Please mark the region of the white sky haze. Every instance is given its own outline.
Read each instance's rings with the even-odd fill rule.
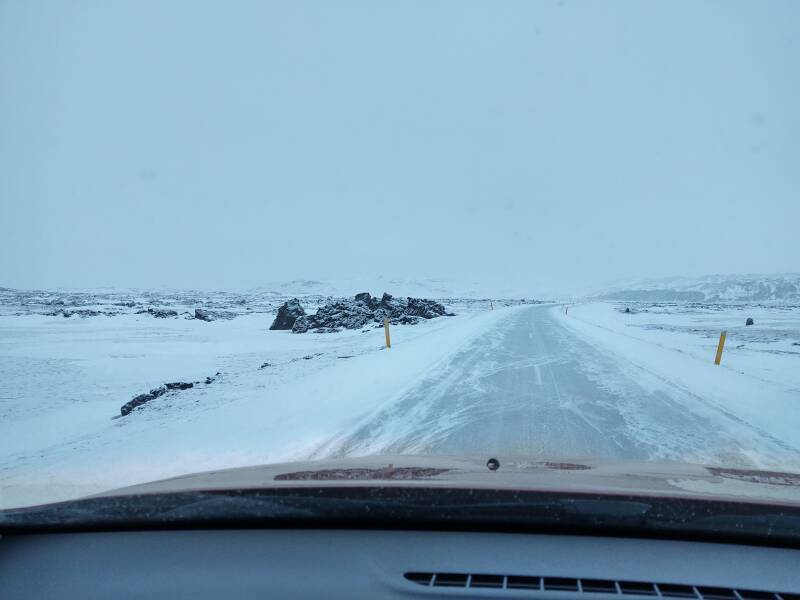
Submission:
[[[800,2],[744,1],[348,2],[28,2],[0,0],[0,285],[14,287],[162,286],[207,288],[249,287],[283,279],[388,276],[573,286],[620,278],[684,274],[800,271]]]

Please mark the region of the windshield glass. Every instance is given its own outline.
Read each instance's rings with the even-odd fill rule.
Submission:
[[[396,464],[400,454],[420,458],[408,468],[446,469],[452,459],[498,460],[498,464],[567,465],[573,478],[603,465],[627,465],[630,473],[667,464],[667,479],[688,493],[713,493],[725,478],[738,482],[725,493],[745,497],[759,484],[763,495],[800,503],[800,372],[800,2],[780,1],[305,2],[0,2],[0,509],[71,499],[194,472],[322,459],[381,458],[376,464]]]

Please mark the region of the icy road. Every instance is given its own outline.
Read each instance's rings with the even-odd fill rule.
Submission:
[[[418,453],[577,458],[692,461],[740,465],[768,462],[798,461],[798,449],[726,409],[645,367],[627,364],[582,338],[567,326],[564,311],[543,305],[518,309],[496,327],[480,335],[393,404],[362,423],[355,432],[334,440],[322,449],[322,454],[355,455],[374,453]]]

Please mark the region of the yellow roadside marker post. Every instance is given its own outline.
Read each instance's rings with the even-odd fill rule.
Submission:
[[[391,348],[391,342],[390,335],[389,322],[388,318],[384,318],[384,326],[385,334],[386,348]]]
[[[720,365],[725,341],[726,339],[727,331],[721,331],[720,337],[714,363],[716,365]]]

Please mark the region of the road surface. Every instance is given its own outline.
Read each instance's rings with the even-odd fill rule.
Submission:
[[[620,460],[673,460],[750,466],[754,448],[764,458],[797,452],[772,437],[675,384],[641,368],[627,364],[576,337],[561,321],[570,317],[552,306],[533,306],[510,310],[507,318],[435,369],[391,406],[372,415],[351,432],[327,443],[322,454],[340,456],[380,453],[405,454],[456,454]]]

